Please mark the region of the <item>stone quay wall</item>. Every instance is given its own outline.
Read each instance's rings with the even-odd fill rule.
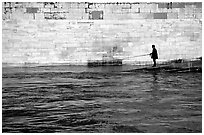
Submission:
[[[130,59],[124,59],[123,63],[130,64],[134,64],[153,61],[149,56],[137,57],[132,56],[136,56],[150,53],[152,44],[156,45],[159,56],[159,61],[165,61],[175,59],[189,59],[202,56],[202,2],[158,3],[154,2],[150,3],[138,2],[140,3],[101,3],[79,2],[2,2],[2,62],[5,63],[23,64],[28,63],[47,64],[56,63],[64,63],[81,65],[85,64],[90,60],[106,60],[113,56],[117,58],[132,57]]]

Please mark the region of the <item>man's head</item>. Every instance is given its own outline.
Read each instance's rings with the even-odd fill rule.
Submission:
[[[152,48],[155,48],[155,45],[152,45]]]

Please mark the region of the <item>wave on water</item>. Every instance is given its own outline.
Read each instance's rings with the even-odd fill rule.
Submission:
[[[178,133],[178,132],[185,133],[198,133],[202,132],[202,73],[174,73],[152,72],[143,72],[127,73],[115,72],[119,69],[105,69],[93,68],[89,69],[85,67],[73,67],[69,68],[65,67],[40,67],[36,68],[9,68],[3,69],[2,80],[2,131],[5,133],[51,133],[55,132],[60,133],[88,132],[101,133],[153,133],[157,132]]]

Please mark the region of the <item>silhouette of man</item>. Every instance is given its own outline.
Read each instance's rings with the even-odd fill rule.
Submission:
[[[152,53],[150,53],[151,58],[152,58],[154,63],[152,67],[156,67],[156,59],[158,59],[158,56],[157,51],[154,44],[153,46],[152,44]]]

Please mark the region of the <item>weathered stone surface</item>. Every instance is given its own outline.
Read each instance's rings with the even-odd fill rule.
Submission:
[[[182,3],[172,4],[172,8],[166,8],[167,3],[152,3],[112,4],[68,3],[63,3],[63,2],[54,4],[34,3],[18,3],[14,11],[15,3],[7,3],[3,4],[2,39],[2,63],[58,63],[83,64],[90,60],[100,60],[105,59],[105,55],[108,56],[116,55],[120,54],[122,56],[135,56],[150,53],[152,44],[155,44],[158,51],[160,60],[165,60],[183,58],[192,58],[202,56],[201,46],[202,48],[202,6],[198,3]],[[134,61],[151,61],[150,56],[145,56],[123,61],[126,63],[132,64],[139,63]],[[91,21],[89,14],[93,15]],[[46,14],[51,15],[46,18]],[[8,7],[12,9],[7,11]]]

